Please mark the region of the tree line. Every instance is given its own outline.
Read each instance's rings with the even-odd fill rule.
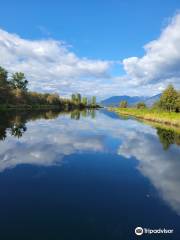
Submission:
[[[24,73],[20,72],[16,72],[10,75],[7,70],[0,66],[0,105],[6,108],[11,107],[17,107],[21,106],[30,108],[33,107],[56,107],[63,109],[70,109],[79,108],[77,109],[86,108],[95,108],[99,106],[96,102],[96,97],[94,96],[90,99],[87,98],[78,93],[76,94],[72,94],[71,99],[61,97],[56,93],[42,93],[30,91],[28,89],[28,81]]]
[[[154,109],[161,110],[169,112],[180,112],[180,91],[176,90],[172,84],[169,84],[165,90],[162,93],[159,100],[154,103],[152,107]],[[147,108],[146,104],[143,102],[138,102],[135,107],[138,109],[143,109]],[[128,106],[128,102],[126,101],[121,101],[120,104],[120,108],[127,108]]]

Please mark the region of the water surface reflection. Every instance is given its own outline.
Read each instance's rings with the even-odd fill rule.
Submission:
[[[180,213],[180,150],[179,146],[180,142],[180,134],[173,129],[169,129],[156,127],[152,127],[132,119],[128,119],[120,118],[111,113],[91,110],[82,112],[76,111],[69,113],[63,113],[48,111],[37,112],[11,113],[7,113],[1,116],[0,121],[0,134],[1,138],[0,147],[0,178],[5,173],[13,172],[19,166],[30,166],[43,168],[48,177],[50,167],[54,167],[62,171],[56,177],[56,181],[69,181],[66,177],[78,183],[72,190],[72,186],[68,185],[68,194],[73,193],[75,189],[78,193],[80,189],[78,179],[85,182],[87,191],[100,208],[98,190],[101,194],[105,205],[112,208],[112,224],[116,224],[116,228],[121,229],[117,232],[117,236],[124,236],[125,240],[129,229],[123,230],[119,225],[123,224],[123,215],[125,218],[130,214],[134,214],[129,223],[132,231],[134,225],[144,223],[158,226],[159,223],[170,225],[173,223],[175,227],[180,227],[178,221]],[[153,208],[157,211],[157,222],[149,219],[148,215],[150,215]],[[99,230],[93,230],[91,237],[103,233],[101,228],[103,223],[99,223]],[[84,198],[80,192],[76,201],[83,206]],[[110,233],[102,239],[117,239]],[[54,204],[54,199],[47,203],[50,212],[50,204]],[[89,203],[87,207],[91,213],[93,206]],[[60,193],[56,193],[55,199],[60,200]],[[138,210],[138,206],[142,206],[142,212]],[[65,198],[64,201],[68,202],[70,196]],[[159,220],[165,215],[167,219]],[[95,215],[92,221],[97,221]],[[73,216],[69,213],[72,222]],[[48,186],[46,191],[51,191]],[[31,194],[34,194],[33,189],[31,189]],[[111,196],[111,200],[105,201]],[[99,220],[103,222],[103,216]],[[41,174],[37,176],[41,179]],[[82,192],[86,192],[84,187]],[[52,182],[53,176],[50,177]],[[104,185],[106,187],[103,192]],[[118,213],[120,217],[118,221]],[[61,189],[62,185],[58,187]]]

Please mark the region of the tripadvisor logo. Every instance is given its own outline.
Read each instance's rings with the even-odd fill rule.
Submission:
[[[140,236],[141,235],[143,234],[143,228],[139,227],[136,227],[135,230],[135,234]]]
[[[154,229],[144,228],[144,229],[141,227],[136,227],[135,230],[135,234],[139,236],[143,234],[171,234],[175,231],[172,229],[168,229],[162,228],[164,229],[158,228],[160,229]]]

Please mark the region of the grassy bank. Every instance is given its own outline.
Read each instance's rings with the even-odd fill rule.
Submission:
[[[110,110],[123,115],[133,116],[138,118],[143,119],[154,122],[160,123],[167,124],[180,127],[180,113],[170,112],[159,111],[150,109],[144,109],[126,108],[110,108]]]

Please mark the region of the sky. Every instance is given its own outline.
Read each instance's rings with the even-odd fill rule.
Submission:
[[[154,0],[150,1],[140,0],[93,0],[89,1],[77,0],[46,1],[38,0],[25,1],[21,0],[1,0],[0,29],[0,65],[6,68],[11,73],[15,71],[23,71],[26,75],[29,82],[29,88],[34,91],[51,92],[56,92],[63,96],[69,96],[73,93],[79,92],[88,96],[95,95],[100,99],[116,95],[128,95],[133,96],[137,95],[150,96],[160,93],[170,82],[176,87],[180,89],[180,0],[174,0]]]

